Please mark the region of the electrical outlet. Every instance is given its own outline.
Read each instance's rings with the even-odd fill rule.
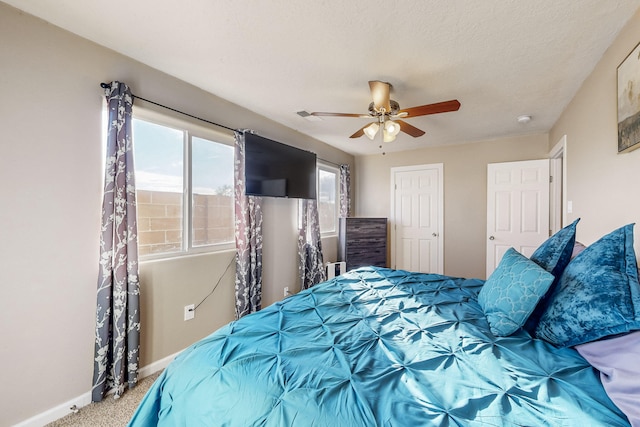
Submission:
[[[195,308],[194,304],[191,304],[184,307],[184,321],[188,321],[189,320],[194,319],[195,315]]]
[[[285,287],[284,290],[284,297],[290,296],[289,295],[289,287]]]

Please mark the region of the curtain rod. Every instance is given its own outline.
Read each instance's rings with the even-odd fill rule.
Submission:
[[[131,95],[135,98],[137,98],[155,105],[178,113],[201,121],[229,130],[233,132],[242,132],[242,130],[230,128],[230,127],[201,118],[164,105],[141,97],[132,93]],[[111,87],[110,84],[104,82],[99,84],[103,89],[107,89]],[[321,161],[340,167],[341,165],[330,161],[319,158]]]
[[[231,128],[227,126],[204,119],[164,105],[139,96],[132,93],[131,95],[135,98],[148,102],[155,105],[178,113],[198,120],[210,124],[229,130],[233,132],[239,131],[241,130]],[[107,83],[100,83],[100,86],[105,89],[112,87]]]

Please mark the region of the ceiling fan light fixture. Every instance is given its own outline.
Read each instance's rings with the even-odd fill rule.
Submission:
[[[395,137],[400,131],[400,125],[393,121],[389,120],[385,122],[384,129],[385,132]]]
[[[373,140],[379,129],[379,124],[374,122],[375,123],[372,123],[368,126],[363,129],[364,134],[371,140]]]
[[[397,136],[401,129],[399,124],[393,121],[389,120],[384,123],[383,132],[383,142],[391,142],[395,140]]]
[[[387,130],[383,130],[383,142],[391,142],[395,140],[397,136],[387,132],[385,131]]]

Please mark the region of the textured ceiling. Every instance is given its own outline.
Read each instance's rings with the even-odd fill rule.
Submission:
[[[190,0],[186,1],[142,0],[79,1],[75,0],[2,0],[7,3],[79,35],[149,65],[289,127],[354,154],[368,154],[484,140],[499,137],[548,131],[626,22],[640,6],[640,0],[448,0],[411,0],[392,2],[376,0],[253,0]],[[326,118],[311,122],[295,114],[300,110],[366,113],[370,100],[368,80],[385,80],[393,84],[392,98],[405,108],[458,98],[462,105],[458,112],[405,119],[409,123],[426,131],[425,135],[416,139],[402,134],[393,143],[347,138],[368,121],[360,118]],[[522,113],[534,118],[525,126],[515,120]]]

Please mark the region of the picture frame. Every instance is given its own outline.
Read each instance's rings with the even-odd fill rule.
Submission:
[[[620,64],[617,68],[617,118],[618,128],[618,153],[622,153],[631,151],[640,148],[640,42],[635,47]]]

